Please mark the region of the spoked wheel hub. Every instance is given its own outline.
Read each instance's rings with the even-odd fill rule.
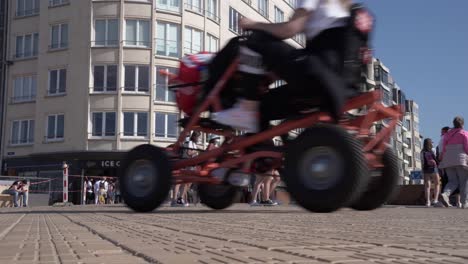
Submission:
[[[342,159],[337,151],[329,147],[320,146],[312,148],[305,152],[299,163],[300,168],[299,169],[300,177],[307,188],[318,190],[326,190],[337,183],[342,175],[343,160]]]

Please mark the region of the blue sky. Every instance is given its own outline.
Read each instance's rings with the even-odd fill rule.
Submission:
[[[408,99],[413,99],[420,105],[420,132],[425,137],[430,137],[438,141],[440,128],[444,126],[452,126],[452,120],[457,115],[463,116],[468,127],[468,0],[361,0],[370,8],[377,18],[377,25],[373,40],[375,55],[389,68],[394,79],[405,92]]]

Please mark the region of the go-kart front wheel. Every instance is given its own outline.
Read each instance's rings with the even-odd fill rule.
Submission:
[[[394,152],[388,147],[383,154],[382,158],[383,168],[373,171],[373,174],[365,191],[351,206],[354,210],[372,210],[378,208],[392,198],[395,193],[398,189],[399,170],[398,163],[398,159]]]
[[[369,179],[367,164],[360,143],[341,127],[332,125],[321,125],[308,129],[287,145],[285,155],[284,180],[290,194],[299,205],[312,212],[331,212],[349,204],[361,194]]]
[[[122,195],[125,202],[131,209],[140,212],[146,212],[151,211],[160,206],[165,200],[169,193],[171,185],[171,167],[168,159],[166,155],[161,149],[151,145],[141,145],[128,152],[119,171],[119,175]]]
[[[238,187],[227,184],[221,184],[217,185],[213,184],[199,184],[198,189],[198,193],[201,203],[212,209],[219,210],[224,209],[230,206],[235,202],[238,197],[239,193],[238,191]]]

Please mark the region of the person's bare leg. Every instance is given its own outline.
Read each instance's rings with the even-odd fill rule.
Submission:
[[[274,170],[272,171],[273,177],[273,179],[270,186],[270,198],[275,196],[274,193],[277,186],[281,180],[279,176],[279,175],[278,171]],[[276,197],[275,198],[276,200]]]
[[[426,202],[426,206],[430,206],[431,205],[430,194],[431,185],[430,182],[430,177],[426,177],[424,182],[425,188],[425,194]]]
[[[460,193],[458,194],[456,194],[457,207],[461,208],[462,206],[461,200],[461,196]]]
[[[177,203],[178,195],[180,187],[180,184],[175,184],[173,188],[172,197],[172,204],[176,204]]]
[[[257,197],[260,190],[260,188],[263,182],[263,177],[256,175],[256,178],[252,192],[252,195],[251,204],[256,204],[257,200]]]
[[[188,191],[190,188],[192,184],[193,183],[185,183],[187,184],[183,184],[183,187],[181,196],[186,206],[188,206]]]
[[[434,190],[434,201],[433,199],[434,204],[438,204],[438,200],[440,193],[440,184],[439,175],[436,173],[433,174]]]
[[[262,201],[264,202],[270,200],[270,186],[273,179],[273,177],[271,176],[265,176],[264,179],[263,184],[264,182],[264,188],[262,194]]]

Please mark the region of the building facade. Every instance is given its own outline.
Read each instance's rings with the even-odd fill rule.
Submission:
[[[7,34],[8,12],[8,4],[9,4],[7,0],[0,0],[0,138],[3,131],[2,127],[3,123],[3,114],[5,105],[4,100],[6,92],[6,81],[7,69],[9,62],[7,58]],[[0,150],[4,144],[0,139]],[[1,161],[4,153],[0,153],[0,159]]]
[[[421,136],[419,130],[419,106],[412,100],[407,100],[404,92],[390,74],[390,70],[378,59],[374,58],[367,68],[367,72],[365,73],[366,83],[362,89],[365,91],[380,90],[382,93],[382,103],[387,106],[393,106],[397,105],[401,107],[403,112],[403,116],[398,122],[393,132],[390,142],[398,159],[398,163],[400,179],[399,184],[408,184],[410,181],[410,176],[411,172],[421,170],[420,152],[421,150]],[[375,124],[375,131],[377,132],[388,124],[388,120],[384,120]]]
[[[6,79],[4,125],[2,139],[3,173],[14,175],[35,175],[60,171],[63,160],[68,163],[72,174],[99,175],[113,175],[123,152],[141,144],[151,144],[165,146],[175,141],[179,133],[177,122],[181,115],[175,104],[175,95],[167,89],[168,73],[175,73],[182,56],[203,51],[215,52],[233,37],[241,33],[237,20],[243,16],[266,22],[282,22],[291,15],[296,1],[292,0],[81,0],[11,0],[12,5],[8,12],[7,27],[10,36],[7,40],[6,57],[12,61]],[[304,38],[300,36],[288,41],[297,47],[303,45]]]

